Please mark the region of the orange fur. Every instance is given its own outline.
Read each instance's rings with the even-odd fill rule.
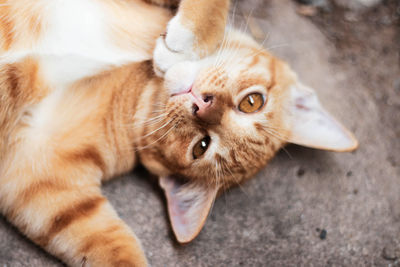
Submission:
[[[226,21],[227,21],[227,14],[226,10],[228,10],[230,1],[228,0],[224,0],[214,1],[207,4],[203,1],[182,0],[179,9],[181,16],[182,23],[193,32],[196,37],[195,49],[199,56],[203,57],[213,52],[223,39]]]
[[[171,17],[171,11],[163,8],[152,6],[141,1],[104,1],[103,4],[105,9],[109,10],[111,23],[113,24],[112,31],[112,38],[116,44],[125,50],[132,51],[137,51],[144,55],[150,56],[154,48],[154,41],[159,35],[165,31],[165,26]],[[135,15],[133,17],[131,12],[134,11]]]
[[[34,5],[31,1],[25,0],[12,1],[6,0],[2,0],[0,3],[0,26],[1,36],[0,41],[3,52],[5,52],[11,49],[15,49],[32,46],[40,37],[43,30],[43,24],[42,9],[40,5]]]

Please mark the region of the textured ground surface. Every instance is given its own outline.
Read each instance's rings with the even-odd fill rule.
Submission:
[[[400,266],[400,207],[400,50],[399,21],[400,11],[398,0],[383,1],[384,5],[376,9],[356,13],[333,7],[307,18],[299,14],[297,5],[288,0],[250,1],[243,0],[239,2],[237,21],[239,26],[242,18],[238,15],[252,13],[254,27],[258,24],[263,32],[269,36],[265,44],[276,54],[289,61],[305,82],[317,89],[321,99],[328,109],[355,132],[361,144],[360,149],[353,153],[342,154],[319,151],[293,146],[287,147],[287,152],[283,151],[253,180],[225,194],[218,200],[204,229],[193,243],[182,247],[176,243],[170,230],[162,195],[156,185],[149,181],[149,176],[143,171],[136,171],[130,176],[118,178],[104,186],[104,191],[116,208],[121,217],[133,228],[142,242],[152,266],[259,266],[263,265],[276,266],[310,265],[321,266]],[[0,217],[0,266],[61,266],[59,262],[31,243]],[[313,10],[301,10],[302,14],[313,14]]]

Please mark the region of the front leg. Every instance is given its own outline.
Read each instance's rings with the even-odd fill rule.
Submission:
[[[36,243],[71,266],[146,266],[147,263],[139,242],[126,224],[121,220],[100,191],[99,179],[94,179],[100,172],[98,166],[101,162],[96,154],[95,150],[87,151],[78,161],[65,158],[45,163],[53,166],[51,170],[33,171],[31,159],[26,160],[28,164],[21,166],[23,159],[19,159],[19,168],[5,170],[0,167],[0,209],[3,214],[26,235]],[[65,164],[65,160],[69,160],[71,165]],[[39,155],[33,158],[44,157]],[[40,166],[36,163],[35,167]]]
[[[163,76],[170,67],[180,62],[187,60],[197,60],[206,57],[214,52],[223,39],[229,8],[229,0],[182,0],[177,13],[168,24],[166,35],[160,37],[157,41],[157,45],[154,52],[154,63],[156,72],[159,76]]]

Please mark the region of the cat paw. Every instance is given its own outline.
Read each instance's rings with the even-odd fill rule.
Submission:
[[[192,31],[184,26],[180,21],[180,17],[181,16],[177,15],[170,21],[167,27],[167,33],[157,39],[156,45],[153,56],[154,66],[155,71],[158,76],[163,77],[166,72],[174,65],[180,62],[199,59],[198,55],[194,52],[194,48],[195,36]]]
[[[180,53],[188,53],[192,52],[195,40],[195,36],[193,32],[182,24],[180,15],[178,14],[169,21],[167,28],[167,34],[165,38],[165,42],[170,50]]]

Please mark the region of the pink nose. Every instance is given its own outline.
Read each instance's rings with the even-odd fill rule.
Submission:
[[[206,119],[209,115],[210,112],[212,112],[214,103],[214,97],[211,95],[200,96],[192,92],[193,110],[193,114],[201,119]]]

